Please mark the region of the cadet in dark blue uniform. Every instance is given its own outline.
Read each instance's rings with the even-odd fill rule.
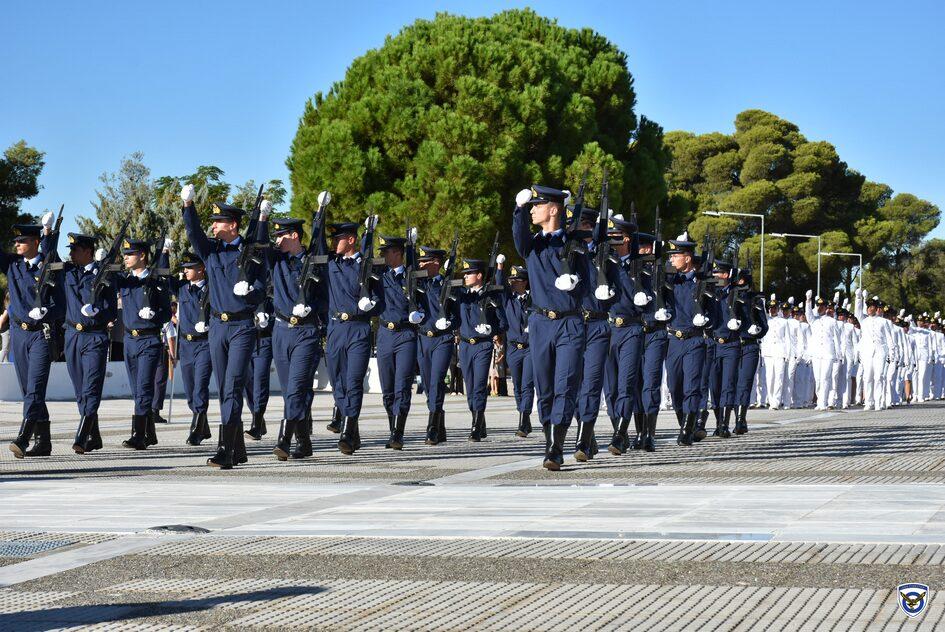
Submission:
[[[534,379],[528,341],[528,318],[531,306],[531,298],[528,286],[528,273],[526,267],[513,265],[507,279],[504,273],[503,264],[499,263],[496,278],[497,284],[506,286],[501,299],[508,327],[506,347],[508,368],[512,378],[514,395],[519,416],[519,422],[516,435],[520,437],[527,437],[532,431],[530,415],[534,402]]]
[[[43,219],[43,225],[15,225],[15,254],[0,252],[0,270],[7,275],[9,296],[10,340],[15,369],[23,397],[23,420],[18,434],[9,447],[16,458],[51,455],[51,446],[49,413],[45,403],[45,397],[51,363],[56,353],[54,331],[64,314],[65,300],[61,279],[48,291],[42,306],[36,307],[36,287],[45,253],[57,250],[57,235],[43,236],[44,230],[52,225],[52,213],[48,213]],[[35,431],[36,439],[32,448],[27,449]]]
[[[211,437],[207,414],[209,403],[209,384],[212,372],[210,350],[208,337],[210,317],[209,310],[209,289],[206,278],[206,270],[200,259],[193,252],[186,252],[182,258],[184,279],[172,283],[172,288],[178,299],[178,341],[177,346],[180,370],[188,405],[192,413],[192,423],[186,443],[190,445],[200,445],[203,440]]]
[[[123,243],[122,251],[126,272],[118,276],[115,284],[120,295],[122,320],[124,327],[124,359],[134,402],[131,437],[122,443],[125,447],[141,450],[158,443],[155,429],[152,405],[154,397],[154,379],[157,365],[162,356],[161,328],[170,318],[170,297],[166,282],[158,277],[152,277],[148,265],[152,255],[148,241],[127,239]]]
[[[574,414],[577,395],[580,384],[580,364],[585,342],[582,308],[582,297],[589,283],[575,274],[563,274],[560,257],[565,239],[563,224],[566,195],[563,191],[535,185],[531,190],[525,189],[516,196],[516,207],[513,214],[513,237],[516,249],[526,262],[533,301],[529,324],[529,341],[540,419],[545,430],[547,450],[543,467],[555,471],[563,464],[563,450],[568,427]],[[542,228],[533,234],[529,226],[533,223]]]
[[[739,362],[741,353],[739,332],[742,324],[738,317],[738,311],[729,307],[729,298],[734,286],[729,282],[732,270],[732,263],[716,260],[712,274],[724,284],[715,289],[714,312],[711,319],[713,326],[708,345],[714,347],[713,360],[710,370],[709,377],[716,427],[713,435],[725,438],[732,436],[729,427],[732,413],[734,409]]]
[[[103,447],[99,426],[98,413],[106,372],[109,345],[108,324],[117,317],[116,298],[114,290],[104,291],[96,303],[92,305],[92,288],[99,268],[112,262],[95,262],[94,257],[96,242],[94,237],[70,232],[68,239],[71,262],[65,266],[64,287],[66,304],[65,325],[65,359],[73,385],[80,416],[80,420],[74,440],[73,449],[76,454],[82,454]]]
[[[444,406],[446,387],[445,379],[452,359],[454,336],[454,326],[452,322],[453,301],[449,300],[445,310],[440,304],[441,291],[444,283],[449,283],[450,270],[440,274],[447,254],[445,250],[437,249],[420,245],[418,252],[421,268],[427,272],[427,277],[419,279],[418,285],[425,290],[421,297],[424,317],[419,326],[419,344],[418,361],[428,409],[428,419],[425,444],[436,445],[447,441]]]
[[[313,283],[306,284],[306,295],[300,295],[300,279],[307,250],[301,242],[302,219],[281,218],[273,221],[275,241],[278,250],[269,252],[269,263],[273,293],[273,306],[275,317],[272,338],[272,349],[284,399],[284,417],[280,429],[278,441],[273,451],[280,461],[289,459],[293,436],[297,437],[297,449],[290,454],[294,458],[304,458],[312,455],[310,406],[314,375],[320,361],[322,348],[321,327],[327,317],[327,300],[321,285]],[[316,235],[316,240],[324,239]]]
[[[255,309],[265,297],[265,267],[253,264],[242,272],[237,264],[241,248],[247,248],[238,232],[243,210],[217,202],[211,220],[215,238],[211,239],[204,233],[193,202],[194,186],[186,185],[181,193],[184,204],[183,215],[185,227],[193,250],[206,267],[210,291],[211,320],[209,334],[212,366],[218,382],[221,416],[221,439],[216,455],[207,460],[209,466],[230,470],[239,456],[234,461],[234,454],[242,437],[242,422],[243,390],[250,373],[250,360],[256,344]],[[266,225],[270,205],[264,200],[256,237],[257,242],[263,239],[268,229]]]
[[[462,274],[465,288],[457,295],[460,343],[459,353],[468,404],[472,417],[469,441],[478,442],[487,435],[485,413],[488,392],[488,380],[493,354],[493,343],[501,340],[501,336],[507,327],[504,311],[492,305],[500,298],[483,286],[486,265],[482,260],[466,259]]]
[[[760,346],[759,341],[767,334],[768,326],[763,294],[751,291],[752,277],[747,268],[739,271],[737,283],[743,289],[743,300],[737,303],[740,321],[741,351],[739,360],[736,393],[736,411],[735,434],[740,435],[748,432],[747,413],[750,404],[752,388],[756,377],[759,362]]]
[[[417,361],[417,325],[423,321],[424,315],[419,309],[411,312],[406,294],[405,257],[406,238],[382,236],[379,243],[387,268],[382,275],[379,310],[379,325],[376,341],[376,359],[382,391],[383,404],[388,417],[390,436],[385,447],[399,450],[403,448],[404,433],[411,402],[412,389]]]
[[[251,358],[251,372],[245,386],[245,398],[247,408],[252,416],[251,426],[243,434],[259,441],[267,432],[265,415],[270,395],[270,377],[274,354],[273,343],[273,319],[274,311],[271,285],[267,284],[266,298],[256,309],[256,341]]]

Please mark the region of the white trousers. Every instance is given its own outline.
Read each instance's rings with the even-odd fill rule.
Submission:
[[[815,390],[817,398],[817,403],[816,408],[819,410],[825,410],[829,404],[831,406],[834,383],[833,365],[834,361],[828,358],[814,358],[813,362],[815,386]]]
[[[767,396],[767,400],[769,407],[773,409],[782,406],[784,402],[783,398],[784,394],[787,371],[787,360],[783,358],[765,358],[765,372]]]
[[[882,406],[882,393],[885,388],[886,381],[885,376],[885,355],[878,353],[873,353],[861,359],[861,373],[860,378],[864,404],[864,409],[880,410]]]
[[[835,361],[833,368],[833,400],[831,403],[834,407],[839,408],[843,407],[848,385],[847,374],[847,364],[843,361]]]

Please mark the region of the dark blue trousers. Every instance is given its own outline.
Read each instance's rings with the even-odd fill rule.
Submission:
[[[417,357],[417,335],[414,329],[406,329],[396,332],[381,327],[377,332],[376,357],[382,391],[382,399],[385,410],[395,415],[409,414]]]
[[[178,347],[179,363],[178,367],[180,371],[189,408],[194,413],[202,413],[207,412],[209,403],[209,384],[212,373],[210,347],[208,340],[190,341],[179,339]]]
[[[648,333],[644,334],[642,372],[640,383],[640,392],[638,412],[642,411],[647,414],[658,413],[660,408],[663,370],[664,362],[666,358],[669,341],[665,329],[659,329]]]
[[[705,356],[701,375],[700,388],[700,395],[699,406],[700,410],[706,410],[709,408],[710,382],[710,376],[713,369],[716,345],[710,338],[705,344]],[[718,406],[717,402],[713,400],[713,406]]]
[[[52,348],[52,341],[46,339],[43,331],[25,331],[11,323],[10,332],[10,342],[16,374],[23,396],[23,419],[34,421],[49,421],[49,413],[45,402],[47,385],[50,371]]]
[[[152,335],[148,336],[134,337],[127,333],[124,337],[124,359],[134,402],[134,415],[145,415],[149,413],[154,399],[155,374],[162,355],[162,344],[160,338]]]
[[[532,366],[541,423],[564,424],[568,428],[574,415],[581,378],[582,356],[585,345],[585,329],[583,321],[579,316],[571,316],[554,321],[539,313],[532,313],[529,318],[529,341],[532,360]]]
[[[166,348],[162,344],[162,348],[159,360],[157,364],[154,379],[154,392],[151,409],[158,411],[162,410],[167,391],[169,372],[169,368],[168,357]]]
[[[245,394],[247,407],[251,413],[264,412],[267,408],[270,392],[270,372],[273,360],[273,341],[271,336],[260,337],[251,357],[252,369],[250,378],[246,381]]]
[[[666,360],[667,381],[674,408],[688,414],[700,412],[700,405],[702,375],[705,362],[706,350],[705,338],[699,335],[688,339],[669,338]]]
[[[106,371],[109,343],[108,333],[104,332],[77,332],[70,326],[65,333],[65,357],[68,371],[73,385],[80,416],[89,416],[97,413],[101,400]]]
[[[592,320],[585,323],[585,348],[581,363],[581,383],[578,395],[576,410],[577,420],[592,424],[596,422],[601,402],[601,396],[605,381],[605,370],[607,365],[611,341],[611,328],[608,320]]]
[[[451,361],[453,350],[453,338],[451,334],[433,337],[419,336],[419,363],[422,383],[425,390],[428,412],[434,412],[443,409],[445,394],[445,380]]]
[[[489,372],[493,355],[493,341],[488,339],[471,344],[464,339],[460,341],[459,358],[464,380],[469,411],[485,411],[488,394],[488,384]]]
[[[713,407],[727,407],[736,405],[736,389],[741,351],[739,340],[722,344],[712,341],[708,345],[715,347],[712,366],[709,377],[712,395]]]
[[[759,352],[759,343],[755,343],[745,344],[741,346],[738,368],[738,372],[735,401],[735,406],[749,406],[750,402],[752,389],[756,375],[760,357]]]
[[[631,325],[612,329],[610,339],[610,353],[606,360],[605,383],[608,394],[608,408],[610,416],[615,419],[631,417],[633,412],[639,410],[639,386],[641,374],[644,337],[642,325]]]
[[[252,370],[251,360],[256,344],[256,329],[252,320],[234,321],[223,322],[214,316],[209,333],[212,367],[218,386],[222,424],[238,424],[242,422],[243,392]]]
[[[325,353],[332,381],[333,394],[336,405],[343,416],[358,418],[360,414],[363,396],[363,385],[370,356],[370,324],[362,321],[348,322],[331,321],[328,330]]]
[[[506,361],[512,379],[514,395],[518,412],[531,412],[534,402],[535,389],[530,351],[528,347],[520,349],[512,342],[508,342],[507,347]]]
[[[314,375],[321,357],[321,343],[317,328],[313,326],[293,327],[278,319],[274,326],[272,338],[272,352],[280,382],[284,404],[284,416],[286,420],[303,421],[310,410]]]

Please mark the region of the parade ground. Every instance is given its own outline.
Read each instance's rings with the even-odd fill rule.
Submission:
[[[710,437],[691,448],[675,446],[675,416],[660,413],[657,453],[606,454],[607,436],[601,437],[602,451],[590,464],[575,463],[570,433],[565,468],[557,474],[541,469],[544,441],[539,432],[523,440],[514,435],[517,419],[512,398],[490,398],[486,440],[467,443],[469,414],[460,395],[447,398],[449,442],[433,448],[422,444],[426,410],[413,406],[403,452],[384,449],[387,422],[378,395],[367,395],[362,425],[365,447],[354,456],[341,455],[325,425],[331,395],[316,394],[315,457],[302,461],[277,462],[271,452],[281,413],[281,398],[273,397],[267,417],[270,433],[260,442],[247,441],[250,463],[222,472],[204,465],[214,446],[185,446],[190,415],[158,429],[160,444],[140,453],[119,447],[129,431],[127,400],[105,401],[100,414],[106,449],[80,458],[70,451],[77,418],[74,402],[52,402],[53,457],[16,461],[4,445],[0,462],[0,630],[46,630],[77,627],[115,630],[252,628],[391,629],[646,629],[781,630],[936,629],[945,624],[945,607],[935,593],[945,580],[945,404],[931,403],[883,411],[751,411],[749,434],[725,440]],[[916,581],[930,586],[929,605],[919,617],[910,620],[899,608],[897,585]],[[17,431],[20,403],[0,403],[0,430],[5,444]]]

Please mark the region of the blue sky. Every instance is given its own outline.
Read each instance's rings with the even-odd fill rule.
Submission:
[[[937,2],[557,2],[282,2],[90,2],[7,2],[0,25],[0,55],[5,71],[4,94],[0,101],[0,147],[23,138],[47,153],[41,194],[25,204],[28,211],[67,205],[66,230],[74,229],[73,215],[89,213],[100,173],[116,170],[122,157],[140,149],[154,176],[186,174],[202,163],[224,168],[228,182],[289,178],[284,163],[306,98],[342,79],[349,62],[418,18],[431,18],[438,11],[478,16],[526,5],[568,27],[592,27],[627,52],[638,98],[637,110],[670,129],[731,132],[735,115],[746,108],[764,108],[798,124],[807,138],[830,140],[850,166],[898,191],[908,191],[945,208],[945,176],[940,150],[945,144],[945,8]],[[943,225],[933,235],[945,237]]]

